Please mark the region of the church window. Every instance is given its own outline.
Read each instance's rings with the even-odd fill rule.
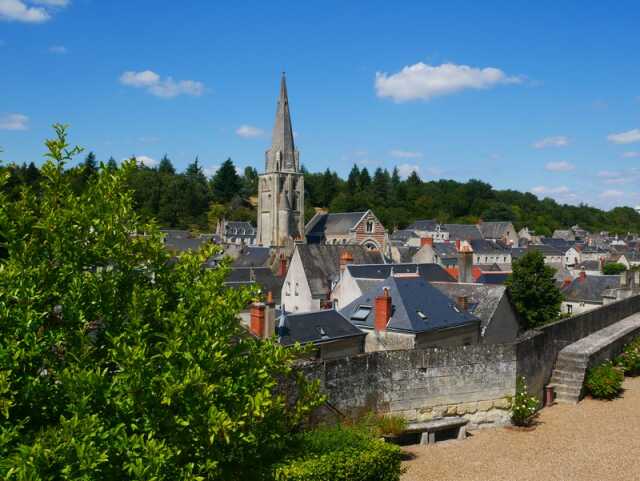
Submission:
[[[368,233],[372,233],[374,230],[374,223],[372,220],[368,220],[366,224],[366,232]]]

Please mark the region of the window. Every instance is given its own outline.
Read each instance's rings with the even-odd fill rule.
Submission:
[[[417,314],[421,319],[425,321],[428,320],[428,316],[422,311],[420,310],[416,310]]]
[[[371,233],[374,232],[374,223],[372,220],[368,220],[366,224],[366,231],[367,233]]]
[[[295,296],[298,296],[299,294],[298,290],[299,284],[296,280],[295,284],[294,293]]]
[[[291,282],[289,281],[287,281],[287,288],[285,294],[286,296],[290,296],[291,286]]]
[[[365,321],[369,315],[371,311],[371,307],[362,305],[357,308],[357,309],[351,316],[351,320],[360,321]]]
[[[572,312],[573,306],[571,304],[567,304],[567,313],[571,314]]]

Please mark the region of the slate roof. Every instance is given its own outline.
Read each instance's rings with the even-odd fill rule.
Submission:
[[[560,238],[542,238],[541,240],[542,244],[548,245],[553,247],[564,252],[565,252],[576,245],[575,241],[570,241]]]
[[[331,213],[318,213],[310,220],[305,229],[305,234],[309,242],[320,242],[324,239],[326,235],[347,235],[358,223],[362,219],[366,212]]]
[[[405,243],[412,238],[418,238],[418,235],[412,230],[405,229],[403,230],[398,230],[391,234],[390,239],[392,241],[401,241]]]
[[[588,260],[577,264],[574,268],[575,270],[596,271],[600,271],[600,262],[596,260]]]
[[[176,236],[178,237],[168,236],[164,238],[164,245],[168,250],[173,251],[177,253],[181,253],[189,250],[194,251],[198,251],[203,244],[204,244],[210,241],[208,239],[199,237],[195,238]]]
[[[359,279],[372,279],[383,280],[394,274],[411,273],[415,273],[417,268],[420,277],[427,281],[455,282],[455,280],[444,268],[437,264],[428,263],[417,264],[413,263],[405,264],[372,264],[350,265],[347,268],[352,277]]]
[[[460,311],[451,299],[420,277],[398,277],[392,276],[387,279],[346,306],[339,311],[356,326],[374,329],[375,311],[375,298],[383,293],[383,289],[387,288],[392,299],[392,315],[387,325],[387,330],[392,331],[414,333],[426,332],[467,325],[480,322],[478,318],[468,313]],[[353,318],[358,311],[362,311],[365,315]]]
[[[509,276],[512,272],[507,272],[501,271],[503,272],[483,272],[475,281],[480,284],[499,285],[504,285]]]
[[[442,258],[457,258],[457,250],[455,242],[435,242],[432,247],[435,252]]]
[[[431,232],[435,232],[439,223],[435,220],[418,220],[406,228],[409,230],[415,230]],[[442,225],[440,225],[440,231],[446,231],[447,229]]]
[[[357,245],[342,246],[338,245],[316,244],[299,244],[295,246],[300,256],[305,273],[313,298],[324,298],[329,292],[331,280],[335,280],[338,278],[340,266],[340,255],[346,250],[352,255],[353,259],[352,264],[383,264],[384,260],[382,254],[378,251],[369,250],[363,246]]]
[[[268,247],[252,246],[247,246],[242,249],[239,255],[232,263],[232,267],[264,267],[268,266],[271,256],[271,251]]]
[[[501,244],[490,240],[479,239],[469,241],[469,242],[473,250],[474,254],[506,255],[510,253],[510,249],[506,247]]]
[[[527,252],[532,251],[537,251],[542,253],[544,257],[559,256],[563,256],[564,252],[550,245],[542,244],[531,244],[526,248]]]
[[[510,230],[515,233],[515,229],[511,222],[505,221],[507,222],[483,222],[478,225],[478,227],[482,235],[486,239],[499,239],[506,235],[506,231]]]
[[[415,254],[419,251],[420,247],[410,246],[399,246],[395,248],[397,249],[400,256],[400,261],[403,263],[411,263]]]
[[[455,302],[460,297],[468,297],[469,312],[481,320],[481,331],[484,333],[492,319],[501,301],[506,295],[507,290],[505,286],[462,283],[445,283],[435,282],[431,284]]]
[[[334,309],[296,314],[285,314],[280,317],[280,321],[277,328],[277,333],[279,341],[282,345],[288,346],[299,342],[302,344],[310,343],[319,344],[349,338],[366,336],[366,334],[353,325],[343,316]]]
[[[577,302],[581,302],[602,303],[603,294],[605,290],[615,288],[620,286],[620,276],[616,275],[588,275],[584,278],[579,277],[573,280],[571,284],[561,289],[562,293],[566,301]]]
[[[254,284],[258,285],[262,293],[266,295],[270,290],[275,304],[280,304],[281,298],[281,292],[284,279],[275,275],[270,268],[264,267],[248,268],[250,267],[236,267],[231,270],[224,284],[229,287],[249,286]]]
[[[511,250],[512,261],[518,259],[523,256],[526,252],[527,249],[523,247],[513,247]]]
[[[471,240],[482,239],[483,237],[481,232],[477,226],[472,224],[444,224],[443,227],[449,231],[449,240]]]

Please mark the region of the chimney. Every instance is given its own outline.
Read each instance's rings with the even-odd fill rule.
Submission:
[[[279,259],[278,274],[277,272],[278,277],[285,277],[287,272],[287,260],[284,254],[281,254]]]
[[[585,271],[584,270],[580,272],[579,277],[580,281],[584,281],[586,279],[587,275]]]
[[[265,330],[265,304],[257,302],[251,303],[250,312],[250,329],[253,334],[260,338],[264,338]]]
[[[433,246],[433,238],[428,236],[424,237],[423,236],[420,240],[420,243],[421,247],[426,245]]]
[[[473,283],[473,250],[468,242],[459,243],[458,256],[458,282],[465,283]]]
[[[605,263],[605,259],[604,257],[600,257],[600,271],[602,272],[604,271]]]
[[[270,305],[274,304],[273,298],[273,294],[272,291],[268,291],[267,296],[266,304]]]
[[[461,243],[460,239],[458,239],[455,241],[456,249],[459,253],[461,247]]]
[[[376,331],[384,331],[386,328],[392,314],[392,298],[390,297],[388,288],[384,288],[383,293],[375,299],[375,322],[374,327]]]
[[[261,338],[266,339],[271,337],[275,334],[276,328],[276,313],[275,304],[272,302],[266,304],[264,312],[264,325],[263,332]]]
[[[340,272],[343,273],[347,265],[352,263],[353,261],[353,257],[351,253],[347,250],[344,250],[340,256]]]
[[[460,310],[464,312],[468,311],[469,305],[468,298],[469,300],[468,296],[458,296],[456,300],[458,306]]]
[[[570,277],[565,277],[563,281],[562,288],[569,286],[572,282],[572,278]]]

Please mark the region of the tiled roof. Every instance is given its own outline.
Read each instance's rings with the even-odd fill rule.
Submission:
[[[322,213],[316,214],[305,228],[305,234],[310,242],[320,242],[327,235],[347,235],[358,223],[362,219],[366,213],[366,212],[332,213]]]
[[[482,234],[477,226],[472,224],[446,224],[442,225],[449,231],[449,240],[470,240],[481,239],[483,238]]]
[[[284,279],[275,275],[270,268],[264,267],[249,268],[247,267],[233,268],[225,281],[225,285],[232,287],[247,286],[255,284],[259,286],[261,291],[265,296],[268,292],[272,292],[274,303],[279,304],[281,299],[281,292]]]
[[[575,302],[581,302],[581,301],[598,303],[602,302],[602,297],[605,290],[620,286],[620,276],[616,275],[587,275],[585,278],[579,277],[573,280],[569,285],[562,288],[561,290],[565,300]]]
[[[420,276],[427,281],[434,281],[449,282],[456,281],[440,265],[428,263],[417,264],[413,263],[405,264],[375,264],[349,265],[347,267],[352,277],[360,279],[373,279],[384,280],[393,274],[410,273],[416,273],[416,268]]]
[[[353,325],[343,316],[334,309],[297,314],[285,314],[281,317],[277,328],[279,341],[282,345],[291,345],[297,342],[302,344],[311,343],[319,344],[342,339],[365,336],[366,334]]]
[[[438,224],[437,220],[418,220],[414,222],[414,223],[407,227],[407,230],[416,230],[421,231],[432,232],[436,231]],[[441,225],[440,228],[441,231],[446,231],[445,227]]]
[[[507,231],[510,231],[512,234],[516,232],[511,222],[506,221],[504,222],[481,222],[478,227],[482,235],[485,239],[499,239],[506,235]]]
[[[375,298],[383,293],[383,289],[387,288],[392,299],[392,315],[387,325],[387,330],[414,333],[431,331],[461,326],[480,322],[478,318],[457,308],[454,302],[444,294],[420,277],[398,277],[392,276],[371,290],[363,294],[340,311],[344,316],[357,326],[373,328],[376,308],[375,303]]]
[[[237,258],[235,258],[232,264],[232,267],[264,267],[268,265],[271,257],[271,251],[268,247],[252,246],[245,246],[240,252]]]

